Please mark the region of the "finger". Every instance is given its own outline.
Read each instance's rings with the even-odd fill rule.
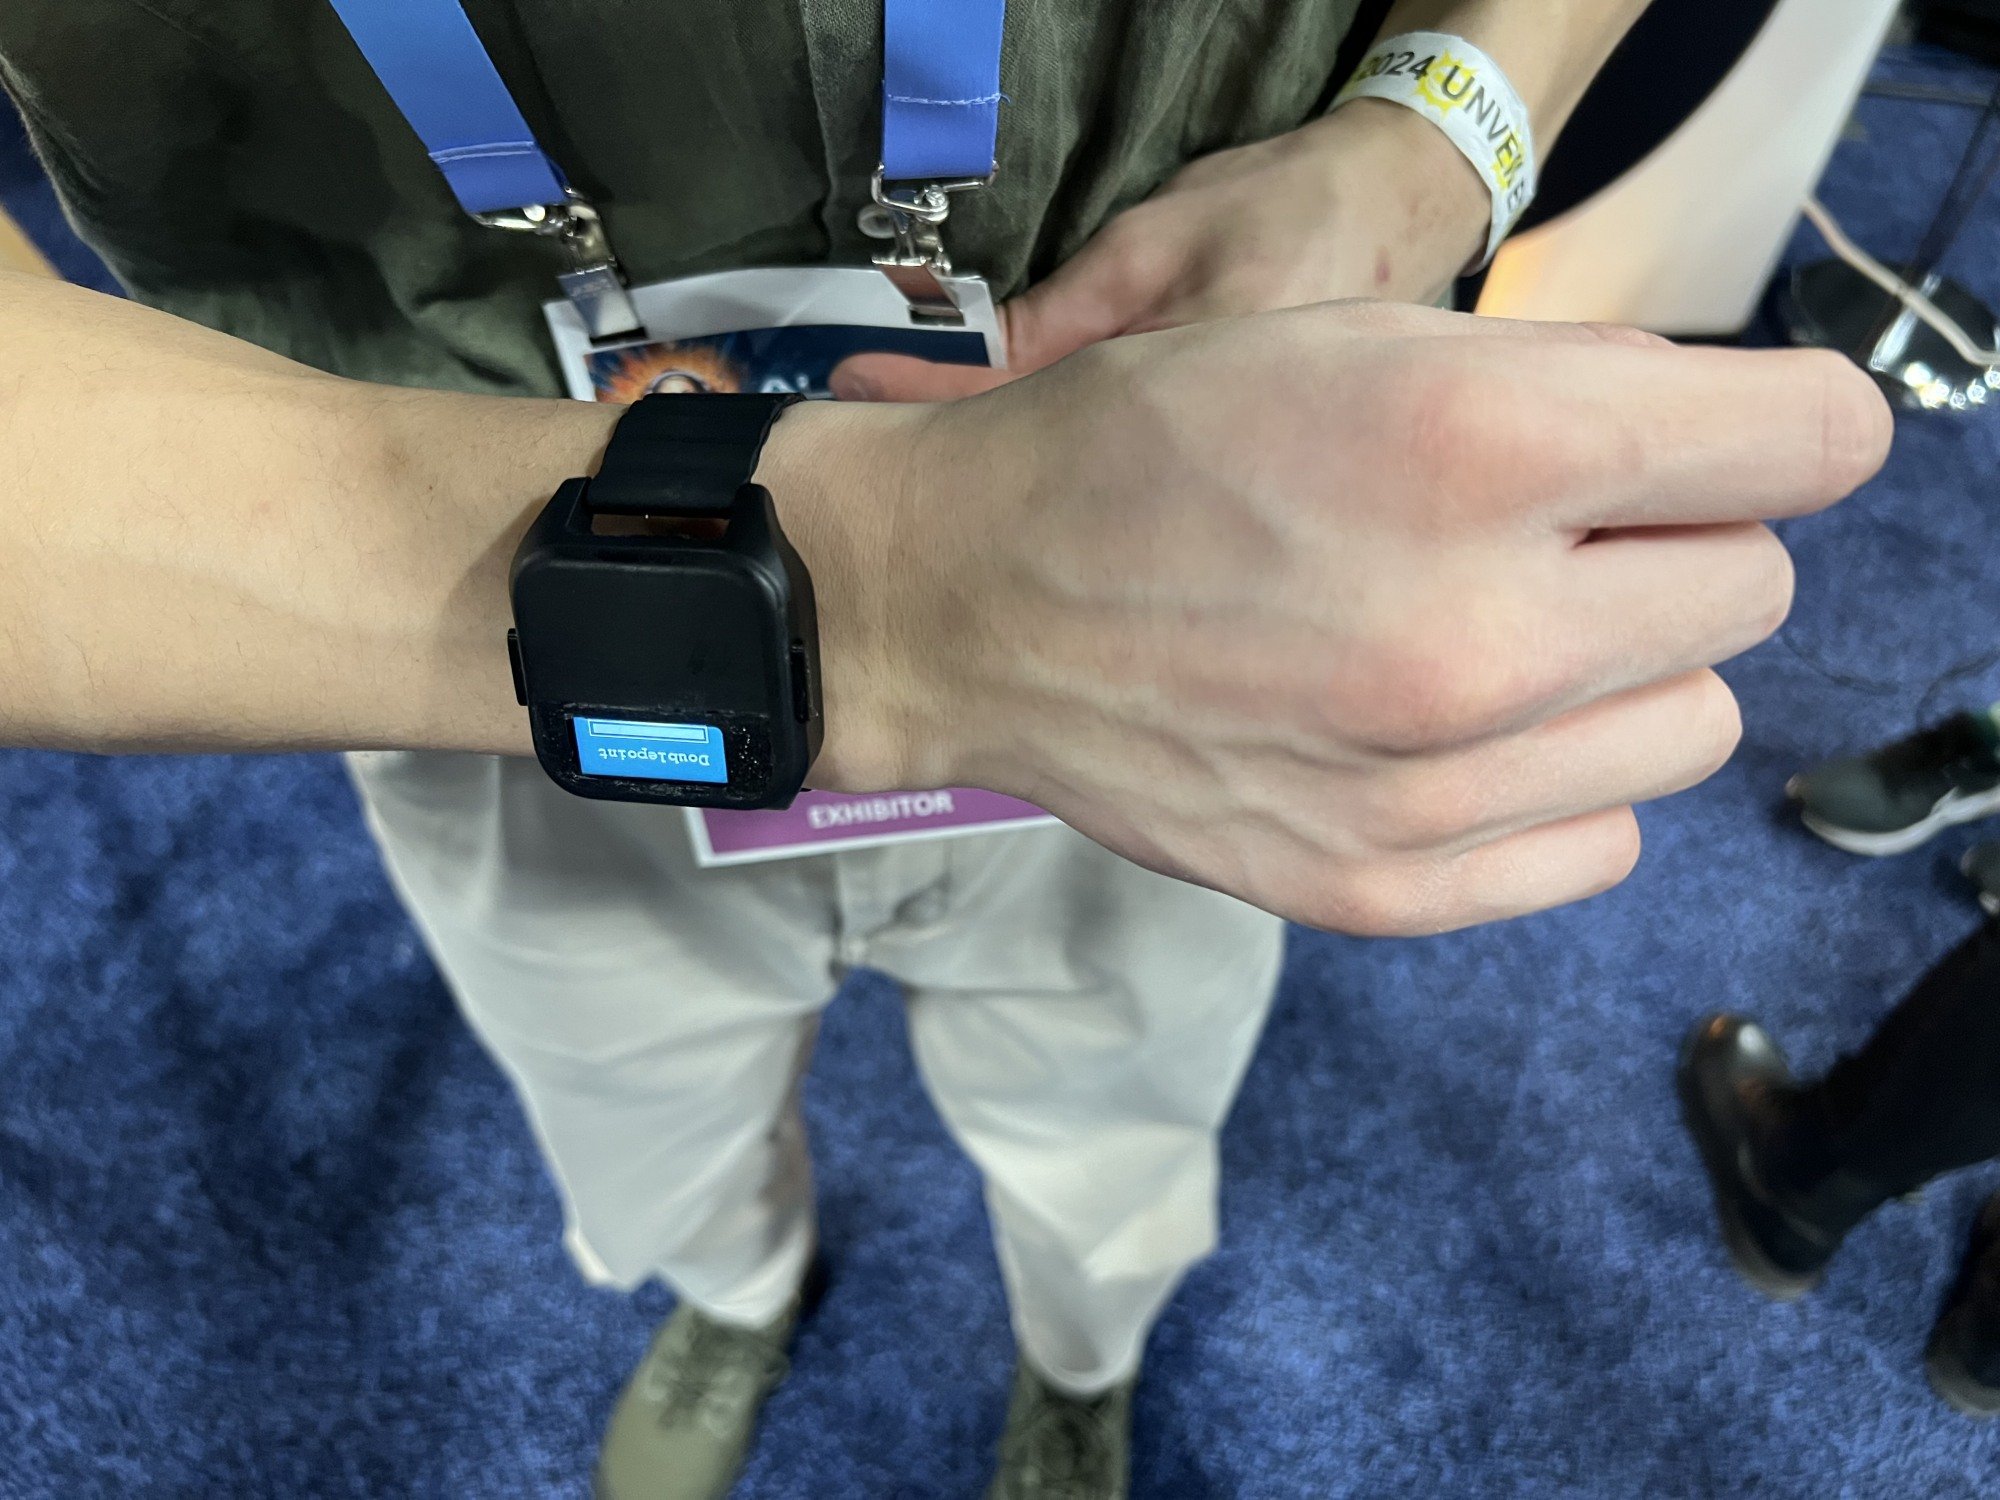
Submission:
[[[1593,348],[1546,345],[1532,359],[1510,360],[1494,347],[1479,355],[1506,394],[1498,442],[1506,453],[1525,436],[1543,449],[1524,453],[1517,478],[1543,478],[1550,459],[1572,466],[1548,515],[1561,527],[1580,529],[1719,523],[1796,516],[1829,506],[1874,476],[1888,456],[1894,426],[1885,400],[1871,379],[1843,356],[1820,350],[1741,351],[1703,348],[1621,346],[1601,342]]]
[[[1418,857],[1375,865],[1360,875],[1323,890],[1278,890],[1273,908],[1308,925],[1364,936],[1427,936],[1515,917],[1594,897],[1622,882],[1635,867],[1642,847],[1636,817],[1626,806],[1540,826],[1443,859]]]
[[[1044,368],[1076,350],[1127,331],[1158,303],[1160,290],[1150,276],[1122,275],[1119,258],[1101,236],[1041,283],[1001,308],[1010,369],[1022,374]]]
[[[1547,824],[1674,795],[1706,780],[1725,764],[1741,738],[1741,718],[1735,698],[1717,674],[1703,669],[1588,705],[1515,736],[1393,767],[1369,790],[1369,832],[1379,847],[1407,854],[1456,854]]]
[[[909,356],[873,354],[854,355],[834,368],[829,387],[838,400],[908,402],[953,400],[990,390],[1049,365],[1083,347],[1123,332],[1146,300],[1144,288],[1117,283],[1109,257],[1087,248],[1043,283],[997,309],[1007,362],[1005,369],[936,363]]]
[[[873,353],[851,356],[833,368],[828,387],[837,400],[899,403],[949,401],[973,395],[1002,386],[1022,373],[1015,370],[936,362],[905,355]]]
[[[1636,867],[1643,845],[1633,809],[1620,807],[1541,826],[1475,848],[1411,877],[1417,895],[1415,913],[1422,923],[1415,931],[1440,932],[1498,921],[1587,900],[1622,883]],[[1438,912],[1436,919],[1423,919],[1427,907]]]
[[[872,353],[851,356],[833,369],[828,388],[839,400],[906,403],[956,400],[996,388],[1045,366],[1089,342],[1087,327],[1072,330],[1073,342],[1064,339],[1059,331],[1064,302],[1058,295],[1051,314],[1042,288],[1036,288],[998,309],[1002,345],[1009,363],[1004,368],[936,362],[912,356]],[[1048,287],[1060,290],[1059,282],[1053,278]]]
[[[1790,556],[1768,528],[1753,522],[1724,527],[1660,529],[1568,545],[1558,555],[1517,557],[1499,579],[1457,576],[1397,621],[1398,643],[1375,660],[1349,663],[1325,692],[1348,740],[1386,756],[1428,757],[1507,739],[1597,701],[1724,662],[1767,638],[1784,621],[1793,594]]]
[[[1580,689],[1608,695],[1730,660],[1766,640],[1784,623],[1794,598],[1795,574],[1790,554],[1774,534],[1759,522],[1600,534],[1572,548],[1562,569],[1563,590],[1538,626],[1546,640],[1519,642],[1521,649],[1541,649],[1543,661],[1574,655]]]
[[[954,400],[988,391],[1048,365],[1086,345],[1124,333],[1145,319],[1139,311],[1104,294],[1102,278],[1079,259],[1043,285],[998,309],[1010,364],[1004,369],[928,361],[913,356],[872,353],[850,356],[833,370],[829,386],[835,398],[848,401],[919,402]],[[1464,336],[1546,344],[1671,348],[1669,341],[1634,328],[1608,324],[1538,323],[1464,315],[1427,307],[1372,301],[1321,304],[1313,313],[1337,320],[1338,331],[1345,336],[1418,337]],[[1295,318],[1297,309],[1266,316]]]

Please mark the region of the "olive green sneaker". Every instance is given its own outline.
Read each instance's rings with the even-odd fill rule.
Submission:
[[[2000,813],[2000,752],[1995,745],[1996,726],[1990,714],[1961,713],[1869,753],[1828,761],[1792,777],[1785,790],[1799,806],[1805,827],[1841,850],[1871,857],[1899,854],[1915,848],[1945,828]]]
[[[761,1405],[790,1370],[786,1352],[800,1314],[797,1302],[764,1328],[752,1329],[721,1323],[684,1304],[663,1324],[621,1394],[602,1441],[594,1482],[595,1500],[724,1500],[741,1471]]]
[[[1048,1384],[1022,1360],[1018,1367],[1000,1452],[999,1470],[987,1494],[987,1500],[1124,1500],[1128,1493],[1131,1410],[1136,1377],[1090,1398],[1076,1397]]]

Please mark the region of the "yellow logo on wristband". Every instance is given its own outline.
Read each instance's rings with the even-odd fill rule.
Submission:
[[[1537,170],[1530,112],[1497,63],[1471,42],[1442,33],[1421,30],[1380,41],[1336,99],[1335,107],[1358,98],[1378,99],[1411,109],[1439,127],[1492,189],[1493,211],[1485,253],[1475,265],[1486,265],[1534,197]]]
[[[1467,100],[1478,83],[1477,73],[1461,59],[1448,52],[1436,57],[1416,83],[1419,96],[1443,114],[1448,114]]]

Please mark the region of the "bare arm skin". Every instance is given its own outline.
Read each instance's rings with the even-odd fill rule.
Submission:
[[[842,791],[965,783],[1030,797],[1122,854],[1311,923],[1360,932],[1432,931],[1576,899],[1622,879],[1638,853],[1630,804],[1698,782],[1726,758],[1738,733],[1733,700],[1709,667],[1773,631],[1790,603],[1790,560],[1758,519],[1814,510],[1865,480],[1885,457],[1891,423],[1871,380],[1836,355],[1677,349],[1630,331],[1515,325],[1374,302],[1310,307],[1109,341],[993,393],[943,406],[805,406],[779,422],[759,472],[817,580],[829,734],[814,783]],[[338,380],[136,306],[25,276],[0,276],[0,742],[99,749],[425,747],[523,753],[528,743],[505,661],[506,567],[525,524],[563,478],[592,469],[619,413],[610,407],[397,390]]]

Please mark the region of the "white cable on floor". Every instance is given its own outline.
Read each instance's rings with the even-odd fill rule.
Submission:
[[[1804,214],[1838,257],[1905,306],[1909,311],[1943,337],[1964,360],[1983,369],[2000,366],[2000,350],[1981,347],[1961,326],[1931,300],[1853,242],[1822,203],[1813,197],[1804,205]]]

